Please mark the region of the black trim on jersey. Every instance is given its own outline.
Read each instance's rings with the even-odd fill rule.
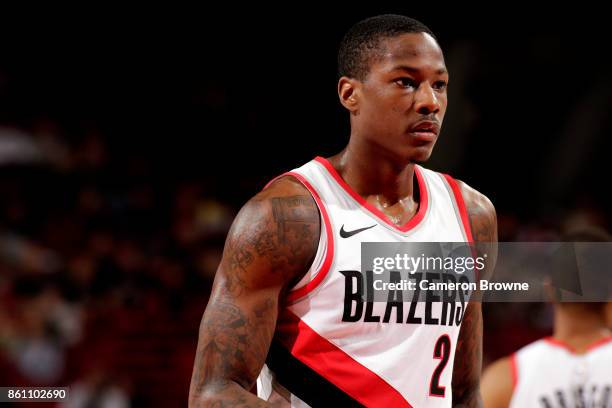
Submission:
[[[303,401],[314,408],[331,406],[335,408],[338,407],[364,407],[360,403],[356,401],[323,377],[294,357],[286,348],[276,341],[273,341],[267,356],[266,363],[271,371],[273,371],[277,382]]]

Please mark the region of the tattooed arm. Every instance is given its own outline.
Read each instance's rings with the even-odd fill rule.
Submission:
[[[482,311],[480,302],[469,302],[462,323],[456,348],[452,382],[453,396],[453,407],[482,407],[483,405],[480,393],[480,378],[482,362]],[[488,198],[462,182],[458,181],[466,204],[474,241],[485,243],[479,249],[484,250],[488,257],[486,267],[487,271],[491,271],[495,264],[497,253],[497,225],[495,209]]]
[[[286,177],[278,180],[247,203],[236,217],[227,238],[222,259],[217,271],[210,299],[200,324],[199,339],[190,388],[189,407],[211,406],[220,407],[258,407],[273,406],[249,393],[264,363],[275,328],[278,308],[287,290],[303,276],[311,264],[317,249],[320,231],[320,221],[318,209],[309,192],[296,180]]]

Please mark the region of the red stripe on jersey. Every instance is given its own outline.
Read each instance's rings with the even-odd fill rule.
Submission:
[[[322,157],[318,156],[314,160],[320,163],[336,181],[342,189],[343,189],[356,201],[364,208],[376,217],[393,228],[405,233],[417,226],[422,220],[427,212],[428,202],[428,194],[424,178],[417,166],[414,167],[419,187],[420,199],[420,204],[417,213],[403,225],[399,226],[393,222],[381,211],[369,203],[361,196],[352,189],[342,178],[328,160]]]
[[[610,342],[612,342],[612,336],[608,336],[608,337],[603,338],[593,343],[587,347],[587,351],[590,351],[594,349],[604,345]]]
[[[314,188],[302,175],[292,172],[288,172],[287,174],[292,176],[299,180],[309,191],[315,200],[320,210],[323,220],[325,228],[327,241],[326,256],[319,270],[313,279],[304,286],[289,293],[286,298],[289,303],[304,296],[310,292],[322,282],[329,271],[332,263],[334,251],[334,244],[333,233],[329,216],[325,206],[316,190]]]
[[[358,362],[327,339],[317,333],[296,315],[285,308],[281,313],[277,329],[278,338],[294,357],[329,381],[352,398],[366,406],[389,407],[412,407],[397,390],[378,375]]]
[[[466,235],[467,241],[471,243],[474,242],[471,228],[468,216],[467,209],[459,186],[456,180],[447,174],[443,174],[443,175],[449,184],[453,192],[461,218],[464,229]]]
[[[552,337],[547,337],[543,339],[543,340],[550,344],[564,349],[570,352],[571,353],[575,353],[575,350],[571,346],[560,340],[556,339]]]
[[[516,353],[513,353],[510,357],[511,372],[512,386],[513,391],[515,390],[518,383],[518,364],[517,357]]]
[[[325,258],[319,270],[315,273],[315,277],[304,286],[288,293],[286,297],[286,302],[293,302],[309,293],[321,283],[329,271],[332,263],[334,251],[334,241],[330,218],[326,209],[319,195],[312,185],[300,174],[293,172],[286,172],[276,177],[266,184],[265,189],[273,182],[278,179],[285,176],[292,176],[302,183],[310,192],[318,207],[322,216],[326,233],[327,245]]]
[[[556,339],[552,337],[547,337],[543,339],[548,343],[555,346],[560,347],[568,351],[573,354],[577,354],[576,349],[570,345],[560,340]],[[612,341],[612,336],[608,336],[598,340],[593,343],[589,345],[585,348],[585,352],[587,352],[606,344]]]

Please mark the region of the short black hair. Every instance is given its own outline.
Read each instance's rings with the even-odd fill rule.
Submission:
[[[381,40],[408,33],[427,33],[437,40],[432,31],[424,24],[407,16],[391,14],[386,14],[368,18],[357,23],[350,28],[341,41],[338,53],[338,73],[339,77],[345,76],[362,80],[367,76],[371,62],[381,55],[380,44]]]

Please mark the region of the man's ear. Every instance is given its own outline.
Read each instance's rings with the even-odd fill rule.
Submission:
[[[339,79],[338,84],[338,94],[340,102],[350,113],[357,113],[359,107],[360,93],[360,83],[358,80],[350,78],[344,76]]]

